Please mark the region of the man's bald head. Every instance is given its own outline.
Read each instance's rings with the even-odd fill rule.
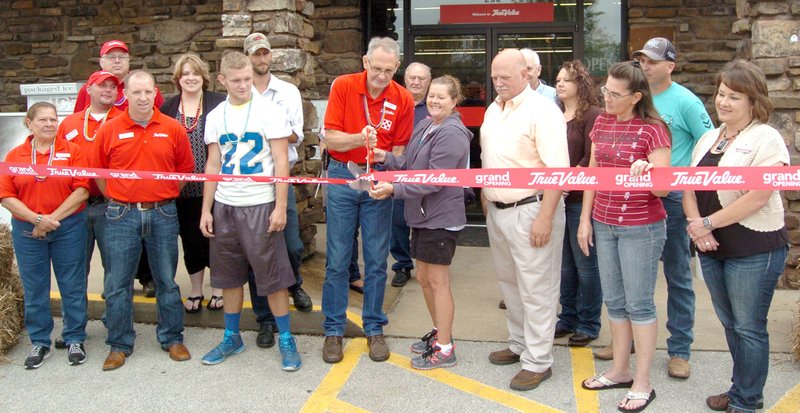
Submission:
[[[523,92],[528,85],[526,65],[524,57],[520,51],[516,49],[504,49],[493,59],[491,67],[491,76],[493,84],[499,98],[503,101],[507,101]]]

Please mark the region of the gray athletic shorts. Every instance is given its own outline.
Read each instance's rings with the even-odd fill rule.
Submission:
[[[213,219],[214,237],[210,239],[211,287],[225,289],[242,287],[248,280],[248,269],[253,268],[258,294],[265,296],[294,285],[295,279],[289,260],[284,238],[282,231],[268,232],[270,215],[275,207],[275,202],[247,207],[237,207],[215,202],[213,210]]]

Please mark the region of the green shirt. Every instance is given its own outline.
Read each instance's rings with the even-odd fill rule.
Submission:
[[[715,128],[701,100],[689,90],[676,82],[672,82],[669,88],[663,92],[653,97],[655,106],[668,126],[672,136],[671,159],[671,166],[675,167],[682,166],[689,166],[693,149],[700,137],[706,132]]]

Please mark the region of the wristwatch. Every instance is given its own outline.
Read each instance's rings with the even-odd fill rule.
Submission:
[[[704,217],[702,222],[703,222],[704,227],[710,231],[714,229],[714,228],[711,221],[709,216],[705,217]]]

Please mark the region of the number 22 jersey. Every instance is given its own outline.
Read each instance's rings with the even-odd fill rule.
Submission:
[[[253,93],[251,101],[242,105],[232,105],[227,99],[209,113],[206,122],[204,138],[206,144],[218,143],[221,154],[221,167],[220,174],[242,176],[275,176],[273,157],[269,143],[271,139],[287,138],[292,132],[284,112],[280,107],[259,95]],[[214,197],[216,201],[233,206],[251,206],[274,202],[274,184],[258,182],[228,182],[220,181]]]

